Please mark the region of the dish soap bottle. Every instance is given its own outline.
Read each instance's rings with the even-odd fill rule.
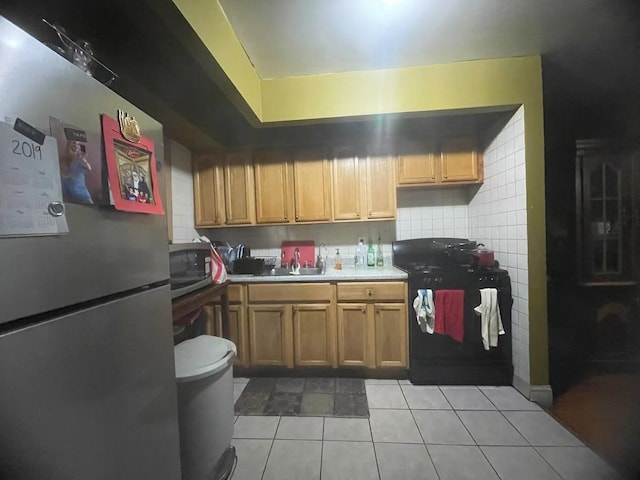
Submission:
[[[334,266],[335,270],[342,270],[341,256],[339,250],[340,249],[336,249],[335,260]]]
[[[379,235],[378,241],[376,257],[376,266],[380,267],[384,267],[384,262],[382,249],[381,244],[381,239]]]
[[[367,267],[371,267],[375,266],[375,254],[371,239],[369,239],[368,247],[367,252]]]

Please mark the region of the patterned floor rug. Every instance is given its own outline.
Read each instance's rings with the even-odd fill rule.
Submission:
[[[235,404],[235,415],[273,415],[296,416],[359,417],[369,418],[369,412],[364,381],[363,379],[343,378],[251,378]]]

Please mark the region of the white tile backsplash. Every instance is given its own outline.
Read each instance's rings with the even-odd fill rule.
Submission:
[[[485,172],[485,181],[478,191],[468,203],[469,219],[469,237],[482,243],[495,251],[496,258],[502,267],[509,271],[513,287],[514,305],[512,309],[513,358],[516,375],[525,381],[529,382],[528,319],[528,260],[525,150],[524,143],[524,107],[520,107],[506,125],[490,143],[484,152]],[[526,319],[526,329],[519,324]]]
[[[193,180],[192,175],[191,153],[188,149],[174,141],[167,139],[169,146],[169,153],[171,157],[171,178],[172,200],[173,243],[188,242],[199,235],[194,226]]]

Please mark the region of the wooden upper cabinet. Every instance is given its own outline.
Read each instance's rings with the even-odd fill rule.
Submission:
[[[348,220],[352,221],[361,219],[361,206],[362,202],[361,187],[361,178],[359,168],[359,160],[355,150],[347,147],[336,149],[334,153],[332,173],[333,201],[333,221]]]
[[[476,141],[471,137],[460,137],[444,139],[440,140],[441,182],[477,182],[482,180],[483,171],[482,164],[482,158],[478,155]]]
[[[225,221],[222,190],[222,171],[220,167],[216,162],[216,157],[212,154],[198,155],[193,157],[194,201],[195,227],[211,227],[224,225]]]
[[[313,222],[328,221],[332,220],[331,201],[332,196],[331,175],[331,170],[329,161],[321,150],[298,150],[293,154],[294,190],[295,222]]]
[[[402,145],[398,152],[397,161],[397,184],[400,186],[422,185],[436,182],[436,164],[435,157],[430,146],[407,142]]]
[[[257,224],[278,223],[291,223],[293,219],[293,204],[291,190],[292,176],[288,153],[282,150],[256,151],[254,158],[254,163],[256,218]]]
[[[368,155],[365,160],[365,178],[366,182],[365,186],[366,204],[367,209],[366,214],[368,219],[394,219],[396,216],[396,190],[395,167],[395,159],[392,155],[386,154]]]
[[[224,198],[226,225],[249,225],[255,223],[255,205],[253,171],[250,150],[233,151],[225,152],[223,170],[224,168]]]

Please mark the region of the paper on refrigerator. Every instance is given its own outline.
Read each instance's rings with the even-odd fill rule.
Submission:
[[[62,195],[57,145],[54,138],[43,134],[17,119],[15,124],[0,122],[0,236],[55,235],[68,232]],[[28,136],[30,130],[38,134]],[[23,128],[17,128],[21,123]]]

